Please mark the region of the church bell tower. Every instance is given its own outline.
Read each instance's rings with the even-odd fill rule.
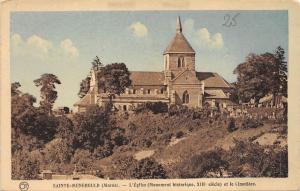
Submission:
[[[187,40],[184,36],[182,32],[182,26],[181,22],[180,17],[177,18],[176,29],[176,33],[175,35],[165,50],[163,54],[164,58],[164,66],[165,76],[166,80],[171,79],[175,76],[182,71],[187,70],[191,70],[195,71],[195,52]]]

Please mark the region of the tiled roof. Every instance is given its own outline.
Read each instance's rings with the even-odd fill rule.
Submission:
[[[226,80],[222,78],[219,74],[210,72],[197,72],[196,74],[198,79],[201,81],[203,80],[204,82],[204,86],[207,88],[228,88],[232,86],[226,81]]]
[[[164,54],[169,53],[195,53],[195,52],[191,46],[182,33],[176,33],[175,37],[172,40],[166,49],[165,48]]]
[[[207,98],[218,99],[222,98],[220,99],[224,98],[225,99],[229,97],[227,96],[226,95],[222,90],[205,90],[205,97]]]
[[[132,81],[132,85],[163,85],[164,83],[164,73],[162,72],[131,72],[130,78]],[[204,86],[207,88],[228,88],[232,86],[224,79],[219,75],[217,73],[207,72],[197,72],[196,74],[198,79],[201,81],[203,80],[204,82]]]
[[[89,93],[87,94],[77,102],[73,105],[75,106],[84,106],[92,104],[91,103],[91,97]]]
[[[162,72],[131,72],[130,78],[132,81],[132,85],[163,85],[164,83],[164,73]]]

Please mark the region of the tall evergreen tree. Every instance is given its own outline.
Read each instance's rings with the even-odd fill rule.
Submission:
[[[57,98],[57,91],[55,91],[55,84],[61,84],[60,79],[59,81],[58,77],[53,74],[50,74],[46,73],[42,75],[41,76],[41,77],[35,80],[34,79],[34,83],[37,87],[41,86],[40,93],[41,91],[41,96],[42,100],[40,101],[40,105],[42,109],[43,109],[50,114],[54,103]]]

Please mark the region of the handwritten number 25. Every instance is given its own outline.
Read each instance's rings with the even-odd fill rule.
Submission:
[[[224,16],[225,24],[224,22],[223,26],[228,27],[232,27],[237,25],[236,19],[239,14],[240,13],[236,14],[233,16],[229,15],[231,14],[227,14]]]

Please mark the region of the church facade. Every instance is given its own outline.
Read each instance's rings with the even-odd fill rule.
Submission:
[[[169,105],[185,105],[189,107],[202,107],[204,104],[208,104],[212,106],[229,103],[230,89],[233,87],[223,78],[219,74],[211,72],[197,72],[195,69],[195,52],[183,34],[180,18],[178,16],[176,27],[176,34],[163,53],[164,63],[164,71],[160,72],[131,71],[130,78],[132,82],[131,86],[127,88],[123,94],[115,96],[112,101],[115,108],[119,110],[127,111],[132,110],[139,104],[149,102],[161,102],[166,103]],[[97,86],[97,80],[95,76],[95,71],[92,70],[90,74],[90,89],[86,95],[74,105],[77,112],[84,112],[87,106],[95,104],[102,106],[107,103],[109,99],[106,93],[100,92]]]

